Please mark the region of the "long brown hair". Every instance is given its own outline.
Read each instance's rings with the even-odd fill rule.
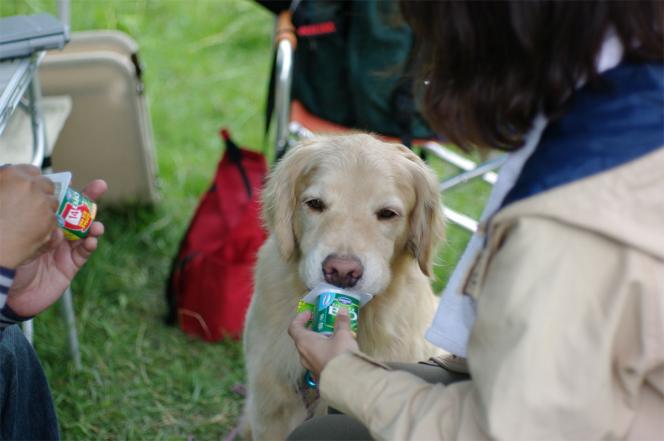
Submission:
[[[541,112],[550,117],[558,116],[581,79],[592,82],[597,78],[596,59],[608,32],[614,31],[625,49],[625,59],[632,61],[660,61],[664,59],[664,3],[659,0],[641,1],[607,1],[597,0],[575,1],[534,0],[498,1],[401,1],[402,13],[415,32],[420,63],[421,84],[425,84],[423,94],[423,110],[432,127],[463,147],[477,146],[512,150],[522,145],[524,137],[537,113]]]

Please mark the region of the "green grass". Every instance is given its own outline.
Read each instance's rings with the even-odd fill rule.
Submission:
[[[75,372],[70,361],[64,326],[57,307],[45,312],[35,322],[35,343],[51,385],[64,439],[181,439],[191,436],[197,439],[218,439],[232,428],[242,408],[242,400],[231,392],[232,384],[243,381],[242,349],[237,342],[203,343],[161,323],[165,308],[163,289],[171,258],[199,197],[208,184],[221,151],[217,131],[222,125],[230,128],[239,142],[256,147],[261,146],[263,106],[271,56],[272,16],[248,0],[71,0],[72,29],[119,29],[132,35],[140,44],[157,151],[162,200],[156,208],[127,207],[101,210],[99,217],[108,228],[99,250],[72,284],[84,369]],[[451,225],[437,271],[436,289],[442,287],[469,235]],[[0,0],[0,16],[48,11],[55,13],[55,0]],[[477,215],[480,205],[476,194],[486,194],[486,187],[480,183],[445,198]]]

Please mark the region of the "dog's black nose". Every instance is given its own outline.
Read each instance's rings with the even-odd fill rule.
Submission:
[[[326,282],[339,287],[344,288],[354,287],[363,274],[363,265],[357,257],[353,256],[340,256],[335,254],[331,254],[322,262],[322,269]]]

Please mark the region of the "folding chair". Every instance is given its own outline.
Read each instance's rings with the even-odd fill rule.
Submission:
[[[339,132],[346,132],[352,129],[321,118],[309,112],[299,101],[292,99],[291,93],[292,89],[294,59],[296,55],[297,39],[296,29],[292,21],[292,11],[282,11],[277,17],[275,29],[275,65],[273,82],[274,88],[275,148],[277,159],[298,139],[311,137],[318,132],[330,133]],[[439,190],[443,193],[479,177],[492,186],[497,178],[495,171],[505,162],[506,155],[496,156],[482,163],[478,163],[456,152],[434,139],[414,139],[413,143],[428,153],[451,165],[457,170],[457,174],[439,182]],[[448,220],[471,232],[478,228],[478,220],[444,205],[444,214]],[[388,141],[399,142],[399,138],[377,135]]]
[[[36,50],[21,57],[0,60],[0,136],[0,162],[19,163],[28,163],[39,167],[46,173],[51,171],[49,159],[56,139],[66,120],[71,108],[71,100],[67,97],[59,97],[43,98],[37,69],[44,56],[43,50]],[[76,368],[80,370],[81,360],[73,306],[71,289],[68,287],[62,297],[61,304],[67,327],[71,354]],[[23,323],[23,330],[28,340],[33,343],[33,322],[30,320]],[[61,32],[65,42],[68,38],[68,29],[63,25],[60,30],[55,30],[53,36]],[[64,45],[64,41],[57,41],[54,46]],[[12,29],[8,24],[4,29]]]

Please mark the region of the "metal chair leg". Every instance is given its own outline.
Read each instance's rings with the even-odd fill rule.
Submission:
[[[471,217],[464,214],[456,211],[445,206],[443,206],[443,212],[445,219],[446,219],[455,224],[472,233],[474,233],[478,228],[479,222]]]
[[[275,104],[276,126],[276,158],[281,157],[289,146],[289,130],[291,89],[293,72],[293,57],[294,49],[290,40],[284,39],[279,42],[277,48],[275,75]]]
[[[25,321],[21,324],[22,330],[26,338],[32,346],[33,342],[33,336],[34,332],[33,321],[32,319]]]
[[[32,125],[33,141],[34,146],[33,151],[32,165],[41,167],[43,163],[45,151],[47,143],[46,138],[46,128],[45,123],[41,109],[41,86],[38,77],[38,73],[36,67],[39,62],[38,60],[43,57],[43,53],[38,53],[33,56],[35,67],[35,71],[33,74],[28,92],[30,105],[29,107]]]
[[[68,287],[61,299],[61,303],[66,323],[71,354],[75,369],[80,370],[82,366],[76,324],[75,314],[73,304],[71,288]]]
[[[439,191],[443,192],[460,184],[462,184],[470,180],[493,171],[493,170],[498,169],[502,166],[507,158],[507,155],[502,155],[486,162],[478,165],[472,169],[461,173],[445,180],[439,183]]]

